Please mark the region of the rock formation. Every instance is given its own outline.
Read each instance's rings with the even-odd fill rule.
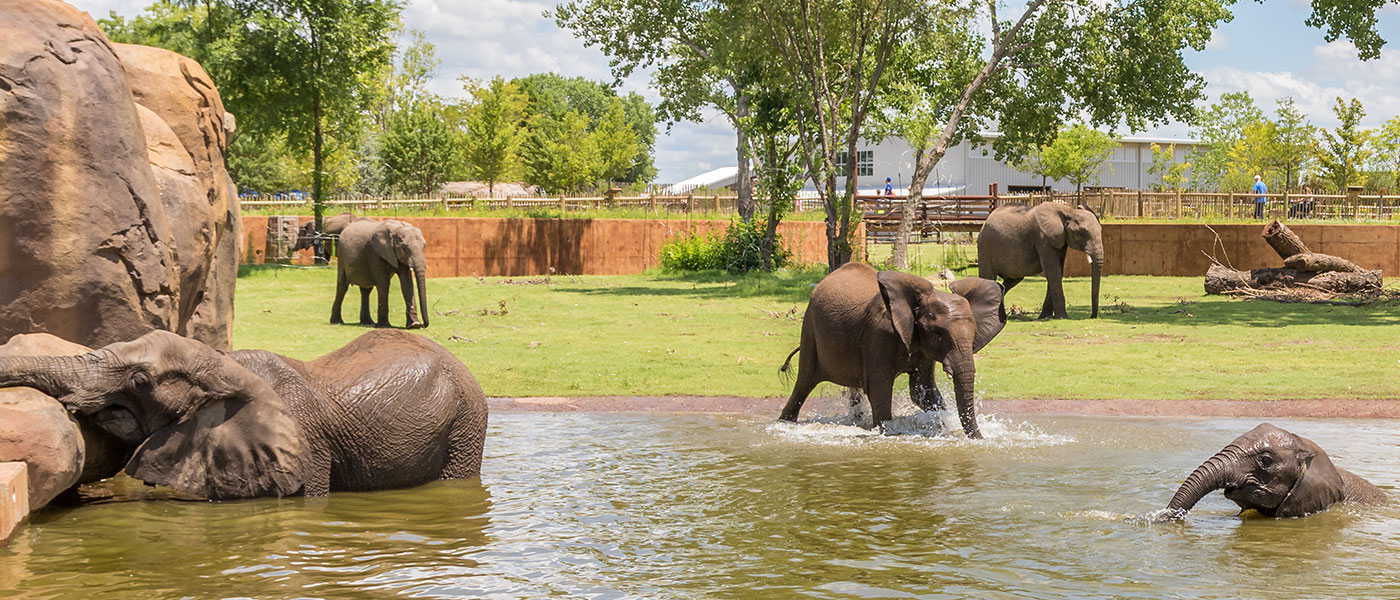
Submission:
[[[131,339],[153,329],[170,330],[228,350],[239,237],[237,199],[225,167],[227,132],[232,123],[206,73],[193,61],[162,49],[112,44],[87,14],[56,0],[0,3],[0,118],[0,267],[0,339],[19,333],[43,331],[93,347]]]
[[[29,504],[31,511],[42,507],[59,494],[80,482],[85,469],[86,456],[83,429],[55,399],[30,387],[0,388],[0,462],[19,461],[27,463],[29,472]],[[0,347],[0,356],[49,355],[70,355],[87,353],[90,349],[47,334],[18,335]]]

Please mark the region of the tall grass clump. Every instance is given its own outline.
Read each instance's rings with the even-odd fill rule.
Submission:
[[[661,265],[664,270],[673,271],[723,270],[733,274],[772,270],[788,266],[791,261],[791,251],[782,244],[781,235],[774,234],[771,243],[771,266],[765,265],[764,250],[770,242],[767,234],[765,222],[756,219],[747,223],[740,221],[731,221],[723,235],[707,235],[689,234],[673,238],[662,245],[660,252]]]

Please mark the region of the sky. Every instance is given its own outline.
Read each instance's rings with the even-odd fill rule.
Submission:
[[[1379,14],[1382,37],[1390,41],[1378,59],[1363,62],[1356,58],[1354,47],[1344,41],[1325,43],[1322,31],[1303,25],[1310,10],[1308,0],[1271,0],[1263,4],[1247,0],[1238,0],[1233,21],[1218,28],[1206,50],[1187,54],[1187,64],[1207,80],[1207,93],[1213,101],[1220,93],[1247,90],[1266,111],[1271,113],[1276,99],[1291,95],[1315,125],[1330,127],[1337,123],[1331,109],[1335,96],[1360,98],[1366,110],[1365,126],[1373,127],[1400,113],[1400,5],[1390,4]],[[464,96],[459,76],[485,80],[500,74],[508,78],[549,71],[612,82],[607,57],[597,49],[589,48],[543,15],[556,3],[537,0],[408,0],[402,17],[407,28],[422,30],[436,47],[441,68],[429,89],[443,96]],[[735,164],[735,135],[723,117],[712,111],[699,123],[660,124],[655,153],[659,182],[676,182],[711,169]],[[98,19],[113,11],[123,15],[136,15],[152,0],[68,0]],[[636,91],[655,103],[659,98],[649,87],[649,73],[639,72],[619,85],[620,92]],[[1144,134],[1186,138],[1190,128],[1173,123]]]

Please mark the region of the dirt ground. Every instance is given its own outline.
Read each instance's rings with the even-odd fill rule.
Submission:
[[[1400,418],[1400,402],[1387,400],[1336,399],[1275,401],[1203,400],[984,400],[979,405],[982,412],[1007,414],[1062,414],[1085,415],[1264,417],[1373,418]],[[490,398],[490,410],[513,412],[621,412],[644,413],[739,413],[777,416],[786,398],[711,397],[707,396],[605,396],[590,397]],[[811,409],[826,412],[840,400],[827,398],[811,398],[804,407],[804,413]]]

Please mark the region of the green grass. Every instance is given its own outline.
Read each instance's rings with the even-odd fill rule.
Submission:
[[[719,274],[431,279],[432,327],[420,332],[452,350],[469,366],[489,394],[504,396],[655,395],[667,394],[785,396],[790,389],[776,370],[797,343],[807,296],[823,274],[821,269],[741,277]],[[1359,308],[1250,301],[1203,295],[1201,278],[1104,277],[1100,319],[1088,320],[1088,278],[1067,279],[1070,321],[1039,321],[1015,315],[1002,334],[978,355],[979,391],[986,398],[1225,399],[1390,398],[1400,394],[1400,305],[1392,303]],[[361,326],[327,324],[334,287],[333,269],[270,266],[244,269],[238,285],[234,340],[236,348],[261,348],[308,360],[337,348],[367,330]],[[1038,312],[1045,280],[1030,277],[1007,296],[1012,313]],[[396,288],[391,295],[391,323],[403,325],[402,299]],[[352,291],[346,303],[346,318],[356,321],[359,300]]]
[[[460,209],[444,210],[440,208],[426,209],[399,207],[372,209],[332,206],[327,208],[325,215],[332,215],[349,210],[361,216],[392,217],[462,217],[485,218],[555,218],[578,219],[627,219],[718,220],[725,221],[736,218],[737,213],[720,211],[697,211],[690,213],[680,211],[658,210],[654,212],[648,208],[632,207],[561,211],[556,208],[500,209]],[[314,214],[311,206],[248,207],[241,210],[241,215],[248,216],[309,215]],[[782,220],[805,221],[822,221],[826,216],[822,210],[810,210],[790,213]]]

